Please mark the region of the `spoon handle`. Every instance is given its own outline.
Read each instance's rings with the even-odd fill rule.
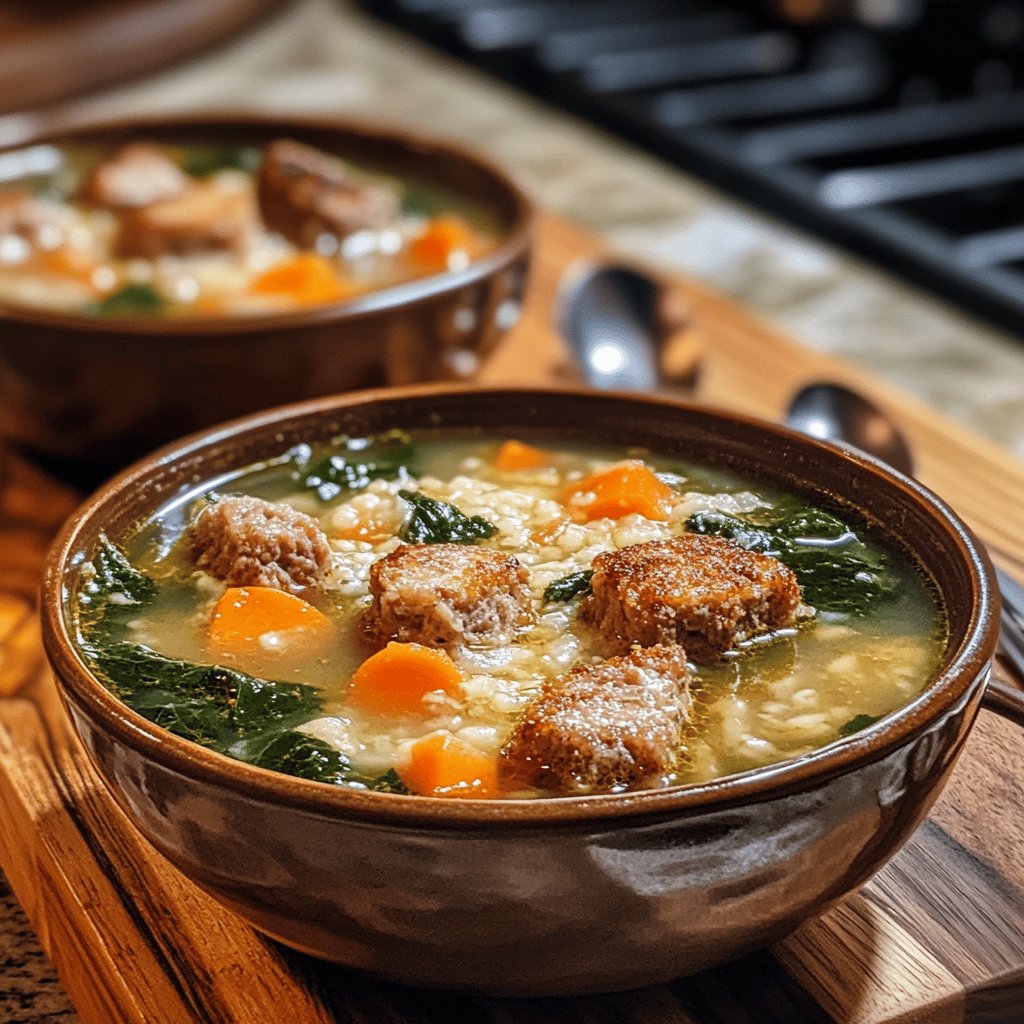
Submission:
[[[1006,660],[1002,657],[1003,653],[1002,648],[993,665],[992,673],[987,684],[982,704],[989,710],[1011,721],[1024,728],[1024,691],[1019,686],[1024,683],[1024,677],[1019,677],[1016,685]]]

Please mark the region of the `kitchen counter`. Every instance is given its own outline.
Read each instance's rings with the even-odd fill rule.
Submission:
[[[554,111],[331,0],[304,0],[233,44],[151,78],[51,110],[47,116],[82,118],[220,107],[379,117],[454,137],[504,165],[539,202],[589,227],[631,256],[683,270],[728,293],[812,347],[841,355],[868,368],[1024,458],[1024,340],[1010,338],[826,245],[724,196],[721,192],[566,115]],[[20,909],[0,879],[0,1019],[11,1024],[76,1020]],[[0,141],[17,140],[39,123],[35,114],[0,117]]]

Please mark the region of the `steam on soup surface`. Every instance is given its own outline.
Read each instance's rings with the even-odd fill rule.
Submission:
[[[305,144],[282,138],[263,147],[168,146],[142,141],[111,149],[85,145],[37,146],[5,155],[5,185],[0,188],[0,300],[19,305],[101,316],[247,316],[286,312],[338,302],[411,279],[463,268],[493,247],[496,233],[481,212],[439,189],[370,172]]]
[[[944,617],[924,577],[905,559],[860,528],[799,498],[721,473],[633,451],[592,448],[539,448],[513,440],[428,435],[339,440],[333,448],[299,448],[171,504],[131,536],[100,546],[73,600],[79,640],[85,658],[129,706],[170,731],[249,763],[336,784],[445,796],[526,797],[614,791],[702,781],[797,757],[863,728],[919,694],[936,668],[945,637]]]

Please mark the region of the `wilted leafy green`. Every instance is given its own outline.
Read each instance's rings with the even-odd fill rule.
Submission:
[[[843,738],[849,737],[873,724],[879,720],[879,716],[874,716],[866,714],[859,714],[840,727],[838,731],[839,736]]]
[[[367,788],[379,792],[388,792],[404,794],[408,794],[410,791],[401,780],[397,772],[393,768],[384,774],[372,780],[367,784]]]
[[[300,467],[296,475],[301,486],[315,492],[321,501],[328,502],[344,492],[362,489],[375,479],[402,479],[408,476],[415,454],[414,446],[406,442],[394,440],[381,442],[363,451],[351,451],[335,452],[320,459],[311,465]]]
[[[122,640],[107,642],[101,640],[87,645],[84,651],[98,673],[108,680],[116,693],[127,705],[169,731],[225,753],[239,741],[303,723],[320,711],[320,698],[316,689],[302,684],[267,681],[236,670],[216,665],[198,665],[165,657],[140,644]]]
[[[150,577],[135,568],[126,557],[105,535],[101,535],[98,549],[92,563],[95,572],[82,589],[92,601],[117,601],[121,603],[138,604],[149,600],[156,595],[156,585]]]
[[[136,282],[126,284],[120,289],[86,307],[86,312],[92,315],[103,316],[125,316],[137,314],[151,314],[163,311],[167,304],[163,296],[150,285]]]
[[[206,177],[220,170],[235,169],[251,172],[257,169],[261,161],[260,151],[252,147],[215,146],[211,147],[190,147],[183,154],[180,160],[180,165],[184,171],[192,177],[201,178]]]
[[[592,568],[575,572],[554,581],[546,588],[543,595],[546,602],[567,602],[579,595],[589,593],[590,589],[590,582],[593,575]]]
[[[804,504],[794,499],[786,499],[769,509],[763,509],[742,518],[715,511],[703,511],[691,516],[686,525],[692,532],[727,536],[747,549],[776,556],[793,570],[801,586],[806,601],[820,610],[861,616],[877,601],[893,597],[900,588],[900,578],[893,570],[890,558],[883,552],[864,543],[847,523],[827,511]]]
[[[467,516],[455,506],[449,503],[428,497],[419,492],[400,490],[398,495],[412,507],[412,511],[400,532],[401,539],[409,543],[431,544],[444,543],[472,544],[479,540],[489,538],[497,534],[498,528],[479,515]]]
[[[259,767],[310,780],[332,784],[340,784],[348,781],[350,770],[349,761],[344,755],[320,740],[296,730],[290,730],[273,736],[263,744],[251,744],[246,748],[231,750],[232,755]]]

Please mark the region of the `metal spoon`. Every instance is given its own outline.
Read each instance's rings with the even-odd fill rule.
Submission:
[[[793,397],[786,415],[787,425],[819,439],[843,443],[875,456],[906,475],[912,476],[913,462],[908,442],[886,413],[857,392],[838,384],[817,383],[805,387]],[[996,566],[997,581],[1002,599],[1000,651],[1024,681],[1024,587]],[[993,681],[990,686],[994,704],[998,703],[1003,711],[1024,724],[1024,696]]]
[[[586,382],[594,389],[654,392],[662,382],[658,362],[658,354],[662,338],[658,312],[659,285],[651,278],[627,267],[605,266],[592,269],[567,287],[560,301],[559,327]]]
[[[913,461],[908,444],[900,431],[884,412],[857,392],[839,384],[817,383],[803,388],[792,399],[786,415],[786,423],[797,430],[822,440],[841,442],[873,455],[910,477],[913,471]]]

